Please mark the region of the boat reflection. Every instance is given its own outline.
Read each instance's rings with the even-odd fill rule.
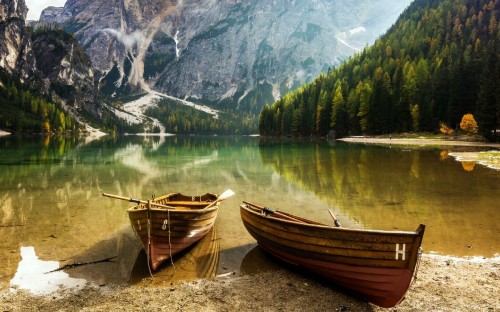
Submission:
[[[161,284],[166,282],[187,281],[203,278],[213,278],[217,273],[220,255],[220,246],[216,226],[214,226],[200,241],[191,247],[173,257],[172,261],[167,261],[160,270],[152,274],[148,267],[147,257],[143,249],[138,255],[129,278],[129,283],[136,284],[142,282],[147,282],[147,285],[154,284]]]
[[[146,285],[158,285],[166,282],[185,281],[214,277],[217,273],[219,261],[220,249],[216,228],[212,228],[206,236],[191,248],[173,258],[173,265],[169,262],[160,270],[152,275],[149,270],[146,255],[140,246],[131,229],[128,227],[121,230],[110,238],[102,241],[85,251],[67,260],[61,261],[42,261],[35,254],[34,247],[21,247],[21,259],[14,277],[10,282],[11,291],[14,292],[18,289],[28,290],[35,295],[44,295],[55,294],[60,290],[77,290],[82,288],[88,283],[101,286],[112,284],[118,285],[126,283],[137,284],[144,281]],[[65,266],[69,266],[63,270],[57,270]]]

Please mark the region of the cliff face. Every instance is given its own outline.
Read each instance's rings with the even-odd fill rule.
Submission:
[[[68,0],[58,17],[58,22],[63,23],[67,31],[73,32],[89,54],[102,82],[106,82],[105,88],[111,94],[126,84],[145,89],[149,88],[181,98],[196,99],[211,104],[258,111],[264,102],[270,102],[303,83],[310,81],[329,68],[361,49],[385,31],[411,1],[389,0],[374,1],[326,0],[322,1],[280,0],[267,1],[259,0],[238,1],[194,0],[172,1],[158,0],[118,0],[112,1],[78,0]]]
[[[94,77],[93,70],[90,59],[76,40],[70,35],[61,31],[56,30],[45,32],[35,32],[33,35],[33,48],[38,69],[41,73],[42,78],[53,94],[62,99],[66,104],[75,109],[83,109],[88,112],[94,113],[98,113],[97,96],[96,90],[94,87]]]
[[[31,43],[31,36],[25,26],[25,18],[28,10],[25,4],[24,0],[14,1],[7,0],[0,2],[0,68],[2,68],[9,74],[16,77],[22,82],[28,81],[36,72],[36,64]]]
[[[5,0],[0,3],[0,66],[4,71],[42,94],[49,95],[60,100],[70,110],[76,114],[76,109],[83,109],[97,118],[100,114],[100,107],[97,101],[97,91],[95,87],[92,62],[78,42],[70,35],[66,34],[59,30],[52,30],[45,25],[40,27],[35,25],[33,30],[29,30],[25,24],[27,9],[24,0]]]

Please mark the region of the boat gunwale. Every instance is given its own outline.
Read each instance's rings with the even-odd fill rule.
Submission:
[[[150,210],[150,211],[159,212],[164,212],[177,213],[179,212],[184,214],[185,213],[192,214],[190,213],[196,214],[207,213],[219,209],[220,203],[218,203],[213,206],[208,208],[197,208],[179,207],[171,206],[172,209],[168,209],[159,207],[150,207],[148,210],[147,204],[143,204],[134,206],[127,209],[127,212],[131,213],[132,212],[140,212]],[[207,203],[207,207],[209,204],[211,203]],[[139,208],[138,209],[139,206],[143,206]],[[169,205],[164,205],[167,206]]]
[[[394,255],[394,248],[380,249],[370,249],[365,246],[393,246],[394,243],[379,242],[375,243],[352,240],[338,239],[334,240],[337,241],[351,243],[351,246],[328,245],[323,243],[335,239],[327,238],[322,238],[321,241],[323,244],[316,242],[306,242],[296,239],[292,239],[288,237],[260,229],[259,227],[247,222],[244,226],[250,226],[254,232],[261,232],[256,234],[261,237],[266,238],[265,236],[268,235],[274,237],[274,240],[266,240],[271,241],[277,245],[282,245],[294,249],[301,250],[328,255],[336,255],[331,253],[317,250],[311,250],[290,245],[306,245],[313,246],[318,249],[333,250],[340,250],[356,252],[368,251],[377,253]],[[389,260],[393,258],[377,258],[381,260]],[[355,256],[339,255],[335,256],[349,257],[353,257]],[[277,241],[286,241],[291,244],[286,244]],[[408,256],[410,256],[411,250],[407,250]],[[406,243],[407,244],[413,245],[414,241]],[[281,230],[280,234],[286,232]],[[302,237],[306,238],[303,234]],[[313,236],[306,236],[311,237]]]
[[[341,231],[344,231],[358,233],[364,233],[386,235],[395,235],[422,236],[425,228],[425,224],[420,224],[415,231],[387,230],[360,229],[342,227],[338,227],[331,225],[322,224],[315,221],[310,220],[302,218],[298,221],[294,221],[272,216],[272,214],[266,215],[259,213],[251,208],[249,208],[247,204],[241,204],[240,207],[246,211],[258,217],[279,222],[286,224],[298,225],[304,227]],[[292,217],[296,216],[279,211],[278,212],[283,213]],[[311,221],[313,223],[307,223],[307,221]],[[304,222],[297,222],[302,221]]]
[[[200,208],[183,206],[175,204],[175,206],[168,205],[168,201],[165,203],[161,203],[159,202],[171,197],[178,196],[182,196],[188,198],[207,196],[215,198],[211,201],[191,201],[197,205],[201,203],[207,204],[205,206],[211,205],[214,201],[215,203],[219,197],[217,194],[212,193],[208,193],[201,195],[196,195],[192,196],[183,194],[178,192],[179,193],[172,193],[151,199],[152,207],[149,208],[149,210],[160,211],[171,211],[173,210],[185,212],[190,211],[212,211],[204,207]],[[138,204],[127,208],[127,212],[134,211],[139,211],[148,210],[147,203],[140,203]],[[218,202],[212,206],[217,207],[221,204]],[[155,204],[159,204],[165,207],[154,206]],[[174,203],[177,201],[173,201]]]

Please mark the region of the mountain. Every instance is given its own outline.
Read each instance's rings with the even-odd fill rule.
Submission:
[[[20,81],[25,82],[29,80],[34,74],[36,70],[36,65],[34,61],[34,56],[31,41],[30,34],[25,26],[25,19],[28,9],[23,0],[19,1],[2,1],[0,4],[0,67],[8,74],[17,77]]]
[[[4,0],[0,4],[0,127],[13,131],[74,131],[83,124],[72,119],[82,115],[89,119],[102,119],[105,110],[99,104],[96,86],[94,82],[94,71],[90,60],[74,37],[62,31],[44,27],[26,27],[26,20],[27,9],[24,0]]]
[[[259,128],[262,135],[325,135],[333,130],[337,136],[415,131],[426,131],[437,132],[441,129],[460,129],[463,116],[470,114],[477,118],[480,133],[491,138],[500,126],[500,68],[498,43],[500,38],[500,2],[491,0],[459,1],[444,0],[438,1],[415,0],[403,13],[394,25],[373,45],[333,70],[321,75],[314,82],[302,86],[295,92],[291,92],[272,105],[265,107],[260,116]]]
[[[85,0],[68,0],[62,11],[51,8],[43,12],[40,19],[62,23],[67,31],[72,32],[91,57],[97,76],[101,83],[101,91],[110,96],[150,89],[176,97],[206,104],[218,109],[258,113],[264,104],[273,102],[287,92],[306,82],[310,81],[329,68],[335,66],[370,43],[394,22],[397,17],[411,1],[391,0],[372,1],[328,0],[301,1],[277,0],[272,1],[254,0],[243,1],[231,0],[186,0],[182,1],[148,0],[121,0],[107,1]]]

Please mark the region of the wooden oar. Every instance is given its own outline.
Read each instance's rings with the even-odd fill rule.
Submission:
[[[126,197],[110,194],[104,193],[101,195],[112,198],[117,199],[123,200],[136,203],[138,204],[142,203],[143,204],[148,204],[148,201],[141,200],[139,199],[135,199],[130,197]],[[164,205],[152,202],[150,202],[151,205],[163,208],[176,210],[176,208],[171,206]]]
[[[304,221],[297,219],[285,214],[275,210],[265,207],[260,206],[249,202],[244,201],[242,202],[253,207],[261,210],[266,214],[274,214],[281,217],[281,218],[296,222],[303,223],[304,223]]]
[[[222,201],[236,194],[235,193],[235,192],[229,189],[225,191],[218,197],[218,198],[207,206],[206,205],[205,209],[213,206],[217,203]]]
[[[334,221],[335,226],[337,227],[341,227],[341,225],[339,221],[337,219],[333,213],[331,209],[328,209],[328,210],[330,214],[330,215]]]

